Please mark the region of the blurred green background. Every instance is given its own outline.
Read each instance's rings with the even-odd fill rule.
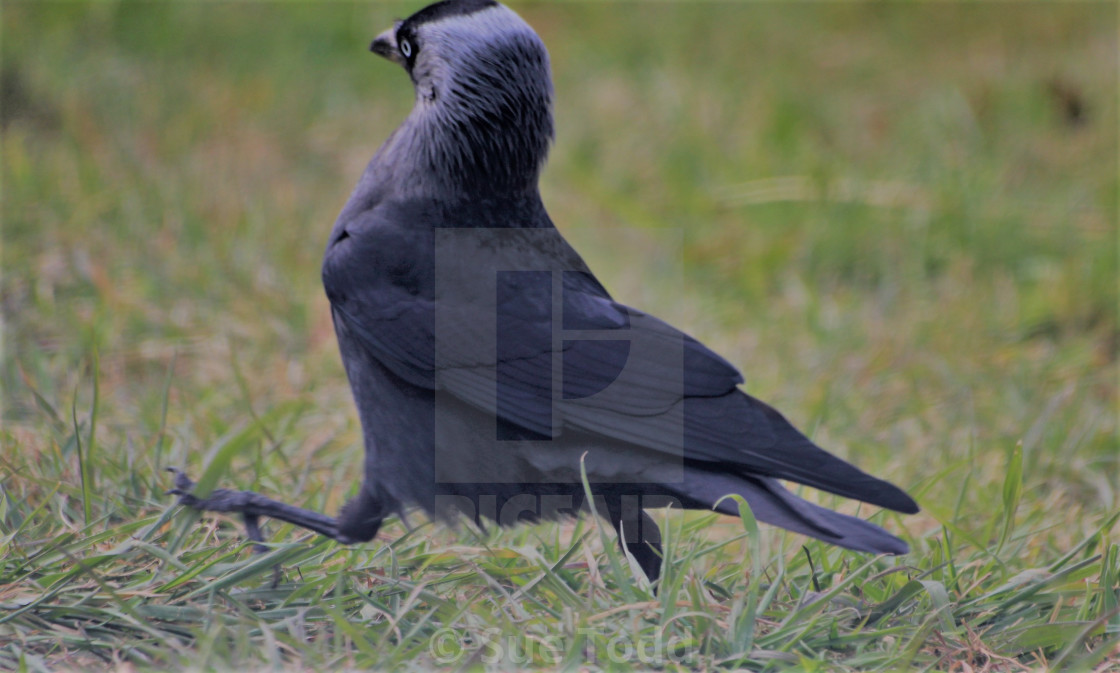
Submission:
[[[990,542],[1013,450],[1021,443],[1023,473],[1016,562],[1054,559],[1101,527],[1118,508],[1118,222],[1117,7],[1111,3],[576,3],[515,5],[550,48],[556,91],[557,140],[541,186],[551,216],[617,298],[678,324],[742,368],[750,392],[775,404],[823,445],[914,492],[925,511],[885,523],[926,552],[947,526],[981,546]],[[208,447],[248,421],[278,409],[294,409],[235,460],[227,480],[333,512],[354,489],[361,441],[318,276],[328,230],[370,155],[412,106],[408,75],[366,51],[371,37],[424,3],[4,2],[1,7],[3,429],[0,438],[5,530],[35,541],[166,513],[164,465],[199,467]]]

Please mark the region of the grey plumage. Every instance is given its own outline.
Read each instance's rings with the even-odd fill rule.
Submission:
[[[582,465],[599,512],[626,536],[622,541],[652,580],[661,569],[656,525],[640,508],[660,503],[738,513],[727,493],[745,497],[758,519],[849,548],[880,553],[906,553],[906,544],[873,524],[808,503],[787,491],[777,480],[786,479],[902,512],[918,511],[909,495],[818,448],[772,408],[737,389],[743,378],[732,365],[686,334],[646,314],[615,302],[551,223],[536,186],[553,134],[548,54],[538,36],[512,11],[490,0],[447,0],[420,11],[375,38],[371,50],[405,67],[416,89],[415,108],[370,161],[329,236],[322,272],[345,368],[360,417],[366,450],[363,487],[336,519],[279,503],[254,493],[219,490],[202,500],[190,493],[192,482],[179,472],[174,490],[185,504],[201,509],[243,513],[255,540],[259,515],[281,518],[347,543],[370,540],[385,517],[414,505],[438,516],[453,512],[506,524],[576,513],[583,500]]]

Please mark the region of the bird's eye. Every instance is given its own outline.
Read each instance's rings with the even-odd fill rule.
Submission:
[[[403,39],[399,45],[399,49],[402,55],[406,58],[411,57],[412,53],[412,47],[411,42],[407,39]]]

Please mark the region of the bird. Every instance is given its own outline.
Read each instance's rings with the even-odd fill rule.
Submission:
[[[785,480],[910,515],[920,510],[908,493],[821,449],[772,407],[741,389],[744,379],[736,367],[685,332],[613,298],[551,221],[537,186],[554,136],[550,58],[542,39],[517,13],[494,0],[442,0],[398,21],[374,39],[369,50],[404,68],[414,86],[414,108],[371,158],[329,234],[321,272],[340,352],[360,422],[365,452],[361,487],[334,518],[253,492],[217,489],[204,496],[193,494],[194,481],[176,467],[172,493],[195,510],[240,513],[250,538],[261,543],[260,516],[283,520],[348,545],[371,541],[386,518],[419,508],[431,517],[503,526],[594,513],[612,524],[622,547],[652,583],[660,576],[663,562],[659,527],[646,509],[667,506],[739,515],[738,495],[758,520],[855,551],[897,555],[909,552],[907,543],[873,523],[808,502],[785,487]]]

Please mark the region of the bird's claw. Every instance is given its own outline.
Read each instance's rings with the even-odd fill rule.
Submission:
[[[186,505],[191,505],[196,499],[191,492],[195,484],[182,470],[176,467],[167,467],[166,471],[171,472],[175,475],[175,479],[173,487],[165,491],[165,495],[176,495],[180,496],[180,503]]]

